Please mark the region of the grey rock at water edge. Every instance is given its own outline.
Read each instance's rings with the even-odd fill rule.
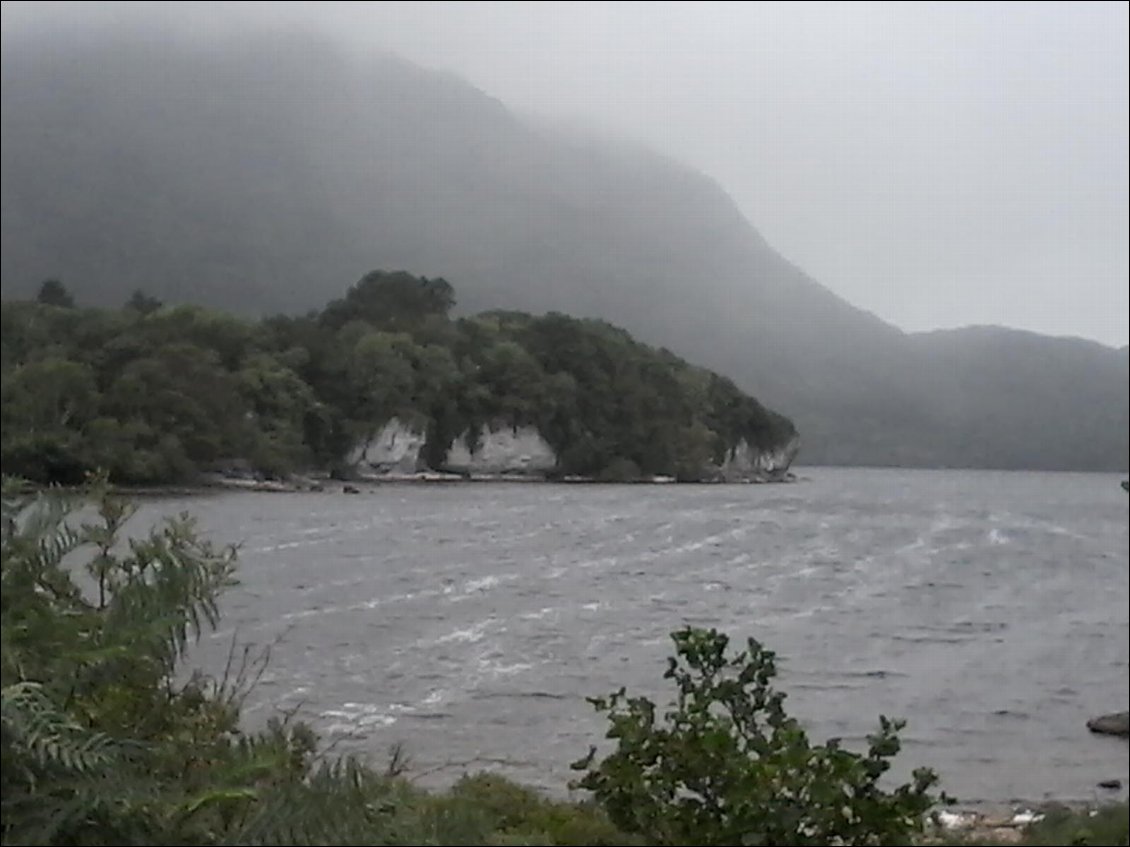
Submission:
[[[1125,711],[1120,713],[1113,713],[1093,718],[1087,722],[1087,726],[1092,732],[1130,738],[1130,712]]]

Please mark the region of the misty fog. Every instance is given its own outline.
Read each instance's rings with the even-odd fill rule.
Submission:
[[[31,4],[3,4],[4,39],[57,38],[131,29],[210,41],[238,32],[286,28],[324,35],[358,56],[389,50],[425,66],[455,72],[514,110],[579,123],[649,144],[716,178],[755,226],[782,254],[846,299],[907,330],[986,323],[1091,338],[1116,346],[1127,344],[1128,96],[1127,6],[1119,3],[974,4],[486,3]]]

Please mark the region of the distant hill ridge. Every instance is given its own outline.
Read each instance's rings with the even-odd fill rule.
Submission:
[[[460,310],[562,311],[620,323],[644,341],[726,374],[764,403],[794,419],[804,444],[798,462],[1115,471],[1128,468],[1127,350],[994,327],[908,335],[840,299],[771,249],[717,184],[693,170],[646,150],[528,121],[461,80],[385,56],[354,63],[316,39],[247,36],[204,47],[156,38],[6,41],[3,47],[2,228],[0,268],[5,296],[29,296],[44,278],[59,277],[75,292],[97,291],[100,302],[118,305],[137,287],[166,301],[189,300],[254,314],[311,309],[372,267],[399,268],[452,280],[460,292]]]

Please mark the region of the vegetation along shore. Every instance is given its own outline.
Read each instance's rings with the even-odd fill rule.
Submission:
[[[453,319],[454,292],[447,281],[374,271],[325,308],[300,317],[277,316],[254,322],[197,306],[165,306],[138,292],[120,309],[76,308],[68,290],[55,280],[44,283],[36,300],[5,303],[2,315],[3,422],[0,452],[6,472],[40,482],[77,484],[95,470],[106,469],[113,483],[144,486],[214,482],[281,488],[309,473],[348,481],[359,477],[448,479],[486,477],[603,480],[783,480],[800,444],[793,423],[737,389],[730,380],[633,340],[626,332],[602,321],[501,311]]]

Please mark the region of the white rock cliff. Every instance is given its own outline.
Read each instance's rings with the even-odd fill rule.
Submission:
[[[497,428],[483,428],[476,450],[472,451],[467,446],[469,432],[455,439],[447,455],[444,470],[473,475],[486,475],[517,474],[543,476],[556,468],[557,460],[556,453],[535,428],[529,426],[516,428],[504,426]]]
[[[783,478],[796,455],[799,448],[799,437],[795,436],[785,444],[775,449],[763,450],[753,448],[743,439],[731,450],[722,464],[717,470],[717,476],[726,482],[769,481]]]
[[[346,459],[362,476],[403,476],[429,470],[437,470],[472,476],[518,476],[545,477],[557,468],[557,455],[535,427],[490,426],[483,429],[474,450],[468,446],[469,433],[464,433],[455,439],[441,468],[428,469],[422,454],[426,441],[426,432],[393,418],[371,437],[357,444]],[[784,478],[799,448],[799,438],[795,437],[776,449],[759,450],[743,440],[730,450],[722,464],[703,469],[704,478],[727,482],[747,482],[770,481]]]
[[[425,431],[411,428],[394,417],[370,438],[356,445],[347,457],[346,462],[363,475],[412,474],[423,469],[421,453],[426,442]]]

